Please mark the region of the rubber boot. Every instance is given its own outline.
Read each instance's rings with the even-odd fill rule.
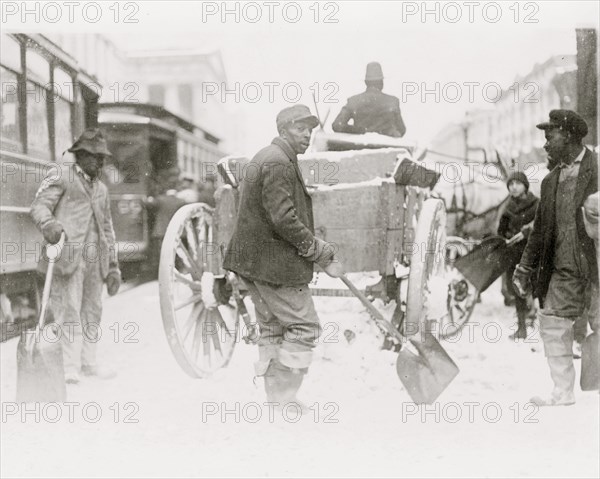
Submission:
[[[290,368],[282,364],[276,359],[272,359],[264,378],[265,391],[269,402],[276,403],[276,408],[284,408],[287,404],[292,403],[297,404],[303,412],[309,411],[307,407],[297,399],[297,393],[302,384],[307,368],[301,369]]]
[[[573,323],[571,319],[540,313],[540,334],[544,343],[544,347],[554,387],[550,396],[542,398],[537,396],[529,401],[539,406],[549,406],[570,405],[575,403],[574,391],[575,371],[572,355],[573,339]]]
[[[514,334],[509,335],[509,339],[514,341],[518,339],[527,339],[527,327],[526,323],[528,314],[528,312],[518,311],[517,314],[517,329]]]
[[[541,398],[537,396],[530,401],[538,406],[549,406],[570,405],[575,404],[574,390],[575,376],[575,371],[572,356],[568,355],[566,356],[552,356],[547,358],[551,376],[554,383],[554,388],[550,396],[546,398]]]

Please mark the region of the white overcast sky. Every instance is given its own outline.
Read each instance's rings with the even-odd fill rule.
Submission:
[[[332,82],[339,88],[331,97],[339,103],[319,104],[322,117],[330,109],[329,124],[342,106],[348,96],[362,91],[365,66],[369,61],[381,61],[385,77],[385,92],[401,97],[409,82],[434,89],[435,84],[477,82],[482,85],[495,82],[506,88],[520,75],[524,74],[553,55],[576,53],[575,27],[599,27],[598,1],[498,2],[451,2],[319,2],[298,2],[302,16],[296,24],[286,21],[282,13],[285,6],[289,17],[296,12],[289,2],[254,2],[252,8],[241,2],[228,2],[228,8],[246,12],[246,18],[230,14],[222,21],[223,2],[155,2],[138,2],[137,24],[123,23],[126,3],[122,3],[122,16],[116,24],[106,3],[101,20],[94,24],[82,21],[32,24],[28,22],[19,24],[17,16],[8,17],[4,27],[31,31],[94,32],[109,34],[118,46],[125,49],[158,48],[219,48],[222,53],[229,84],[257,82],[299,83],[302,89],[302,101],[313,108],[309,87],[318,81],[324,96],[326,82]],[[461,88],[462,100],[455,103],[442,99],[437,103],[431,94],[423,100],[419,94],[408,97],[401,107],[408,129],[407,138],[425,143],[448,122],[459,121],[466,109],[492,106],[485,101],[481,86],[473,86],[474,102],[469,102],[467,86]],[[253,103],[243,100],[238,105],[229,97],[228,108],[241,114],[248,133],[239,149],[251,155],[275,135],[274,117],[280,109],[288,105],[279,87],[274,87],[275,97],[272,103],[266,97],[269,90],[264,85],[262,102]],[[438,23],[432,13],[422,18],[423,5],[442,12]],[[257,11],[257,5],[263,17],[255,23],[250,21]],[[323,23],[327,13],[338,23]],[[460,10],[461,19],[454,23],[450,22]],[[499,11],[501,16],[495,24],[490,21]],[[274,23],[269,22],[269,8],[272,8]],[[317,8],[320,14],[318,23],[314,21]],[[525,23],[527,15],[537,23]],[[210,16],[210,9],[218,11]]]

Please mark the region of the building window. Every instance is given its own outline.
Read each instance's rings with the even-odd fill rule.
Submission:
[[[179,84],[178,87],[178,98],[181,112],[183,116],[189,119],[193,119],[193,92],[191,84]]]
[[[149,103],[161,106],[165,106],[165,89],[163,85],[149,85],[148,89],[148,93]]]

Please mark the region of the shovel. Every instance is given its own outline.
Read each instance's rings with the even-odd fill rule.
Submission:
[[[63,354],[60,342],[60,334],[50,328],[44,328],[47,312],[55,262],[59,256],[65,240],[64,232],[56,245],[47,245],[46,252],[49,262],[43,291],[41,308],[38,323],[35,329],[22,331],[17,350],[17,389],[16,398],[17,402],[64,402],[66,398],[66,388],[64,376]]]
[[[524,239],[524,237],[522,233],[519,233],[509,240],[507,240],[499,236],[492,236],[485,239],[468,254],[459,258],[455,261],[454,266],[467,280],[472,283],[479,292],[483,292],[493,283],[506,271],[513,266],[517,264],[521,256],[522,250],[520,246],[512,247]]]
[[[600,336],[597,332],[593,332],[584,339],[582,346],[582,350],[581,369],[580,384],[582,391],[587,391],[598,390],[600,387],[600,369],[599,365],[600,359]]]
[[[421,331],[420,338],[412,337],[408,339],[416,350],[416,354],[405,349],[401,350],[397,359],[396,368],[398,376],[413,401],[417,404],[430,404],[434,402],[456,376],[460,372],[458,368],[431,332],[425,329]],[[396,343],[403,343],[406,339],[392,325],[350,281],[346,276],[342,274],[340,278],[357,297],[367,309],[382,332],[387,335]]]

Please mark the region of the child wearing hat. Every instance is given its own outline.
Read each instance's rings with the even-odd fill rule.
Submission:
[[[511,279],[516,265],[520,259],[526,244],[526,240],[531,230],[539,200],[534,194],[529,191],[529,182],[527,176],[521,171],[514,171],[507,180],[507,187],[509,191],[509,200],[505,210],[500,219],[498,230],[498,235],[510,239],[522,233],[523,238],[515,243],[510,247],[510,254],[506,257],[510,262],[507,274]],[[530,310],[529,305],[532,298],[522,298],[515,292],[511,281],[508,281],[508,290],[514,295],[518,321],[516,332],[509,337],[513,339],[526,339],[527,333],[526,320]]]

